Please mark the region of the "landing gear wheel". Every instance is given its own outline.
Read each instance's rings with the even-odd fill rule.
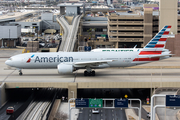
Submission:
[[[87,72],[87,76],[91,76],[91,72]]]
[[[20,77],[22,75],[24,74],[21,72],[19,72]]]
[[[23,70],[19,69],[19,74],[20,76],[23,75],[22,71]]]
[[[91,74],[93,76],[95,76],[95,71],[92,71]]]
[[[87,76],[88,74],[88,72],[86,71],[84,71],[84,76]]]
[[[91,72],[85,71],[84,72],[84,76],[95,76],[95,71],[89,71]]]

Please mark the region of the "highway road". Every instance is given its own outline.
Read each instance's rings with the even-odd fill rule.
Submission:
[[[72,25],[71,25],[65,20],[64,16],[62,16],[59,18],[57,18],[57,21],[62,25],[64,32],[61,45],[60,48],[60,50],[58,51],[71,52],[74,50],[74,45],[77,38],[76,39],[77,31],[79,26],[79,22],[81,17],[80,15],[76,16],[75,16],[73,20]]]
[[[149,120],[149,118],[147,118],[147,112],[142,106],[141,108],[141,118],[145,120]],[[132,103],[132,107],[139,107],[139,103]],[[137,109],[134,109],[135,112],[138,117],[139,114]]]
[[[32,91],[33,90],[28,89],[24,90],[24,89],[19,90],[17,89],[15,90],[8,90],[7,93],[11,93],[9,97],[9,99],[1,109],[0,107],[0,120],[8,120],[11,115],[12,114],[8,114],[8,116],[6,113],[6,109],[11,106],[14,107],[15,112],[22,104],[23,106],[23,104],[29,97],[30,95],[31,97]]]
[[[60,25],[63,27],[64,33],[62,36],[62,40],[59,51],[63,51],[65,46],[65,44],[69,30],[68,32],[67,24],[68,23],[64,21],[64,17],[62,15],[59,19],[57,16],[57,21],[62,24]]]
[[[83,108],[85,109],[80,109],[79,114],[79,116],[77,120],[103,120],[101,119],[106,120],[114,120],[112,119],[117,120],[127,120],[125,113],[125,110],[124,109],[120,110],[122,109],[105,109],[101,108],[98,110],[100,110],[99,114],[92,114],[92,108]]]

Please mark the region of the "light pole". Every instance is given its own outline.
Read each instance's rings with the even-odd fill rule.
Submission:
[[[71,91],[73,95],[73,99],[74,97],[74,91]]]
[[[9,30],[9,49],[10,47],[10,28]]]
[[[162,86],[162,65],[161,67],[161,88]]]
[[[32,40],[32,53],[33,51],[33,38]]]
[[[151,75],[151,94],[150,94],[152,97],[152,72]]]

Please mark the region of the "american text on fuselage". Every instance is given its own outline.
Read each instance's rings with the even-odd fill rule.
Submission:
[[[73,57],[58,57],[60,56],[54,57],[42,57],[36,56],[35,61],[34,60],[35,64],[37,62],[41,63],[42,62],[51,62],[49,63],[54,62],[73,62]]]

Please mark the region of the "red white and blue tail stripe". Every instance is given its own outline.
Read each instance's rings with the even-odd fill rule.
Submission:
[[[168,37],[171,26],[166,26],[160,31],[159,32],[159,33],[155,35],[153,39],[151,39],[151,41],[144,47],[145,49],[152,48],[159,48],[164,49],[165,47],[165,45],[167,38]]]
[[[150,41],[139,53],[138,58],[136,58],[132,61],[136,62],[134,61],[138,62],[139,61],[144,62],[153,61],[157,61],[164,57],[166,57],[172,55],[168,53],[170,53],[170,51],[166,51],[165,53],[165,46],[167,38],[168,37],[171,26],[165,26],[162,30],[161,28],[161,32],[160,30],[159,33],[154,36]]]
[[[165,47],[166,41],[169,34],[169,33],[171,26],[165,26],[162,30],[161,28],[161,32],[160,30],[159,33],[154,36],[150,41],[143,49],[139,54],[140,55],[156,55],[161,54],[163,50]]]

